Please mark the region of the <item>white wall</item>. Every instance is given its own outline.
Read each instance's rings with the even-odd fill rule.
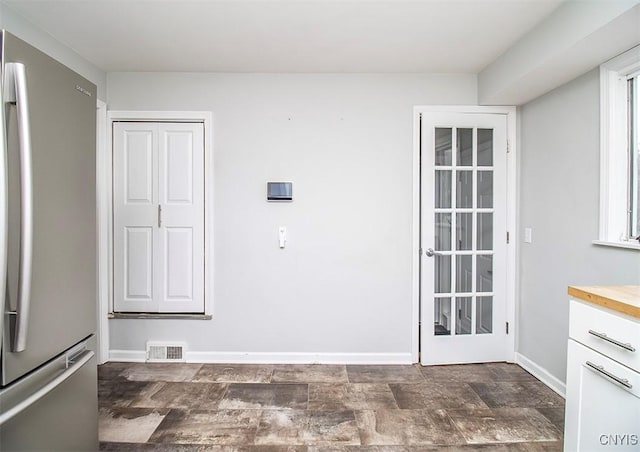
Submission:
[[[598,237],[599,193],[599,72],[594,70],[547,94],[523,106],[520,110],[520,239],[524,227],[533,228],[533,244],[520,243],[520,291],[518,352],[545,369],[564,383],[566,372],[566,343],[568,336],[568,285],[627,284],[640,284],[640,255],[636,250],[618,249],[591,245]]]
[[[106,100],[106,73],[54,38],[33,25],[5,5],[0,2],[0,29],[4,29],[49,55],[97,85],[97,95],[99,99]]]
[[[380,358],[410,361],[412,305],[412,107],[421,104],[476,104],[476,78],[466,75],[319,75],[114,73],[108,75],[110,110],[208,110],[214,113],[215,267],[213,320],[110,320],[111,350],[143,350],[146,340],[186,340],[191,351],[350,354],[339,359],[352,360],[371,352]],[[294,202],[287,205],[265,202],[265,184],[269,179],[294,181]],[[277,232],[280,225],[287,226],[289,237],[286,250],[278,249]]]

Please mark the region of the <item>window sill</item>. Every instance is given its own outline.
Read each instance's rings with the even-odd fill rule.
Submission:
[[[624,242],[615,242],[598,240],[594,240],[592,243],[599,246],[605,246],[619,248],[624,248],[629,249],[636,250],[640,251],[640,243]]]
[[[179,314],[167,313],[163,314],[145,313],[115,313],[111,312],[108,317],[111,319],[163,319],[198,320],[212,320],[212,315],[200,314]]]

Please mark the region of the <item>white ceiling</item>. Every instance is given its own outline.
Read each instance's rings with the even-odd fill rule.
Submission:
[[[308,72],[439,73],[478,73],[559,6],[562,0],[389,0],[385,1],[333,0],[316,1],[298,0],[272,1],[214,0],[2,0],[7,6],[105,71]]]

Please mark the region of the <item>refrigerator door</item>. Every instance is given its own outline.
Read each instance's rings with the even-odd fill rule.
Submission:
[[[3,30],[2,35],[2,72],[8,191],[7,203],[8,215],[7,287],[3,309],[1,386],[5,386],[94,333],[96,317],[96,263],[95,122],[96,114],[95,85],[31,46]]]
[[[39,450],[44,451],[87,451],[98,450],[98,422],[96,360],[93,349],[94,338],[87,343],[83,343],[56,358],[25,378],[0,391],[0,450],[5,451]]]

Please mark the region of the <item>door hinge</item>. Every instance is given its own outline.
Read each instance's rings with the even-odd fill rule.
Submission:
[[[510,242],[510,235],[508,230],[506,233],[506,243],[509,244]]]
[[[508,336],[509,332],[509,322],[505,322],[506,329],[506,333]]]
[[[508,153],[510,153],[510,144],[509,140],[507,140],[506,145],[507,154]]]

